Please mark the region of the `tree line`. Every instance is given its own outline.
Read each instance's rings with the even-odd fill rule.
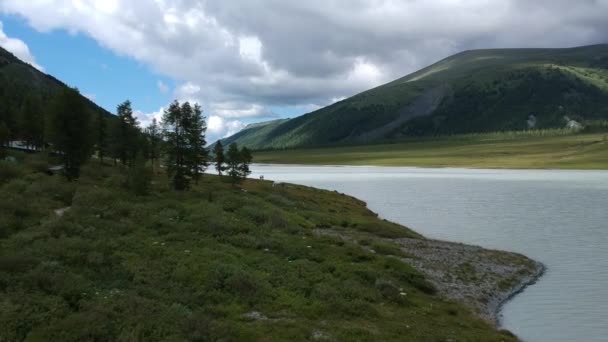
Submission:
[[[250,174],[249,166],[252,160],[251,152],[245,147],[239,149],[236,144],[231,144],[226,152],[220,141],[215,144],[212,156],[207,146],[206,135],[207,128],[206,119],[200,105],[183,102],[173,101],[164,112],[160,123],[155,119],[146,127],[142,127],[134,114],[131,102],[127,100],[117,106],[116,116],[109,116],[102,112],[92,114],[86,107],[84,99],[76,89],[67,88],[61,91],[51,102],[44,116],[40,115],[41,109],[30,119],[44,121],[42,134],[37,124],[30,124],[31,130],[25,128],[16,133],[12,132],[4,120],[0,120],[0,142],[3,147],[12,139],[20,139],[30,146],[40,149],[47,149],[57,153],[63,161],[63,171],[68,180],[75,180],[80,176],[80,167],[94,155],[102,164],[108,160],[128,168],[127,184],[138,193],[145,193],[149,185],[151,174],[164,169],[171,187],[180,191],[189,189],[193,183],[197,184],[212,162],[220,177],[226,174],[233,183],[237,183]]]

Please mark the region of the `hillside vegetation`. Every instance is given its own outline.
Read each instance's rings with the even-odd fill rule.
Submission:
[[[253,149],[274,149],[352,144],[357,145],[401,140],[410,137],[534,129],[564,128],[570,119],[580,123],[608,119],[608,44],[565,49],[500,49],[467,51],[457,54],[412,74],[316,111],[290,120],[270,122],[265,125],[258,124],[226,139],[224,143],[237,142]]]
[[[2,144],[7,140],[24,140],[29,146],[42,147],[45,142],[45,137],[48,133],[49,106],[62,91],[68,89],[67,85],[53,77],[43,73],[26,63],[20,60],[9,52],[0,47],[0,123],[8,132],[8,137],[0,135]],[[85,97],[79,94],[90,117],[96,118],[100,116],[111,118],[111,114]]]
[[[420,260],[423,256],[412,256],[391,239],[425,242],[423,238],[404,227],[378,219],[361,201],[336,193],[292,185],[273,187],[270,182],[248,180],[239,188],[215,176],[205,175],[188,193],[169,190],[166,174],[156,174],[148,196],[137,196],[123,187],[128,180],[128,169],[91,162],[84,167],[79,181],[69,182],[59,175],[51,176],[41,172],[58,161],[41,155],[13,154],[17,162],[0,161],[0,341],[256,341],[340,340],[345,341],[401,341],[406,340],[511,341],[517,339],[475,315],[472,310],[441,295],[430,281],[405,260]],[[530,274],[532,265],[527,258],[507,253],[484,251],[484,263],[495,257],[502,265],[512,261],[514,266],[496,268],[511,269],[517,277]],[[490,278],[466,276],[466,279],[483,279],[486,287]],[[516,283],[518,278],[505,278],[500,284],[504,289],[506,280]],[[482,296],[493,291],[472,291]]]
[[[254,162],[259,163],[290,164],[350,165],[404,166],[431,167],[501,168],[528,169],[542,169],[546,168],[563,169],[608,169],[608,133],[584,134],[573,134],[563,131],[554,131],[542,132],[535,131],[531,132],[515,132],[461,135],[437,138],[424,138],[412,139],[398,143],[386,144],[317,148],[305,148],[289,150],[256,151]]]

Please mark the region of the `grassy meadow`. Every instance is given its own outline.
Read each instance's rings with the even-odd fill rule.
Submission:
[[[439,138],[425,138],[390,144],[267,151],[258,151],[254,153],[254,163],[338,165],[416,166],[421,167],[507,168],[516,169],[608,169],[608,133],[582,134],[566,134],[558,130],[544,133],[522,133],[516,132],[464,135]]]
[[[233,186],[218,177],[206,175],[191,191],[179,193],[168,189],[166,175],[155,175],[150,194],[138,197],[125,189],[126,170],[94,161],[85,166],[78,182],[68,182],[60,175],[49,176],[43,172],[57,162],[42,155],[14,154],[18,162],[0,161],[0,341],[303,341],[307,340],[378,341],[426,340],[431,341],[511,341],[517,338],[474,316],[469,309],[441,297],[423,275],[399,258],[401,249],[381,238],[423,238],[404,227],[380,219],[359,200],[333,192],[292,185],[273,187],[270,182],[247,180],[240,186]],[[361,244],[313,232],[326,229],[365,237],[364,249]]]

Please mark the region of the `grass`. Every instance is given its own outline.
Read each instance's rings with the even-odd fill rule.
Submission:
[[[545,136],[516,134],[485,134],[438,138],[431,138],[392,144],[269,151],[259,151],[254,154],[254,162],[259,163],[334,165],[367,165],[392,166],[490,168],[534,169],[608,169],[608,133],[588,134],[549,134]]]
[[[10,166],[0,164],[4,176],[0,181],[0,341],[220,341],[304,341],[318,335],[341,341],[401,341],[406,340],[513,341],[514,337],[477,318],[465,307],[436,295],[422,274],[390,254],[400,253],[381,237],[421,237],[404,227],[378,219],[361,201],[341,194],[293,185],[275,188],[268,182],[250,180],[236,188],[214,176],[206,176],[191,192],[177,193],[167,189],[165,175],[156,175],[149,196],[137,196],[125,190],[126,172],[120,168],[89,163],[78,182],[68,184],[60,175],[49,176],[41,172],[43,163],[53,163],[42,156],[16,154],[19,162]],[[374,253],[356,243],[313,233],[326,228],[364,235],[371,246],[382,253]],[[55,215],[55,209],[70,207],[62,216]]]

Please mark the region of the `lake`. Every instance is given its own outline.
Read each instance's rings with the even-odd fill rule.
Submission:
[[[506,304],[502,311],[501,325],[513,332],[526,341],[607,341],[608,335],[608,172],[602,171],[437,169],[386,167],[334,167],[254,165],[252,177],[264,175],[266,179],[300,184],[342,192],[366,201],[369,208],[382,217],[409,227],[430,238],[473,244],[489,248],[519,252],[544,263],[548,268],[547,273],[535,284]]]

